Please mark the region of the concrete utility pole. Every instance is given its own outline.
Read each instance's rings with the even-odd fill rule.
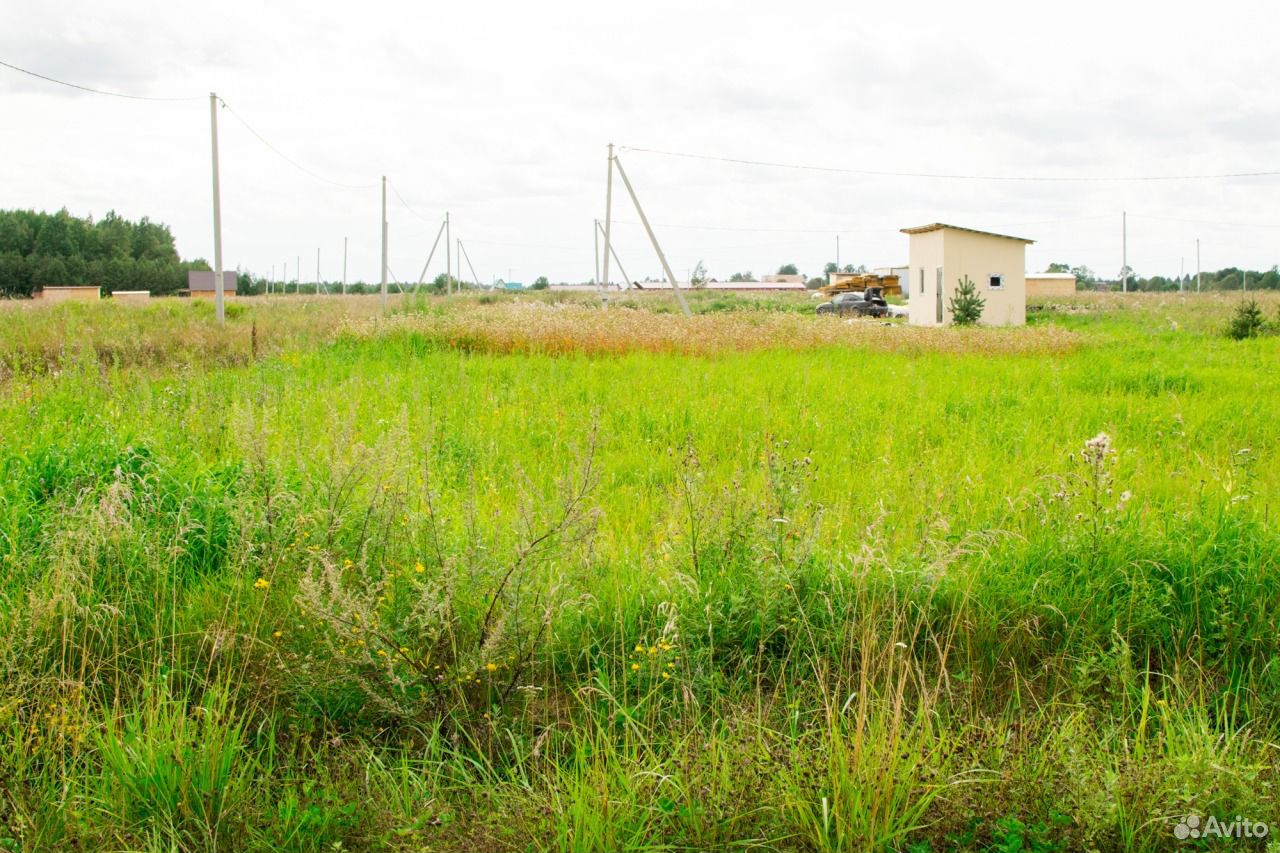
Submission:
[[[341,291],[344,296],[346,294],[347,274],[348,242],[348,238],[344,236],[343,269]]]
[[[1123,277],[1122,292],[1127,292],[1127,286],[1129,275],[1129,268],[1127,262],[1127,213],[1122,211],[1122,271]]]
[[[219,163],[217,121],[217,93],[210,92],[210,99],[212,168],[213,207],[215,298],[215,310],[217,323],[222,324],[225,320],[221,223]]]
[[[387,202],[386,178],[384,174],[381,180],[382,189],[381,198],[381,274],[380,297],[381,308],[385,310],[387,306],[388,235],[388,228],[386,211]]]
[[[1201,292],[1202,279],[1200,245],[1200,241],[1197,237],[1196,244],[1197,274],[1197,292]]]
[[[416,294],[418,286],[422,284],[428,271],[429,266],[434,256],[434,254],[445,231],[445,223],[442,221],[432,246],[417,283],[413,289]]]
[[[446,294],[452,293],[452,239],[450,235],[450,214],[446,210],[445,219],[445,234],[446,256]]]
[[[603,281],[599,284],[603,288],[607,287],[610,277],[609,263],[611,247],[612,199],[612,181],[614,161],[614,145],[609,143],[607,149],[608,160],[607,165],[606,202],[604,233],[605,248],[603,262]],[[605,304],[607,308],[607,298],[603,296],[604,291],[602,289],[602,299],[606,299]],[[597,248],[597,258],[599,253]]]
[[[621,163],[617,158],[613,157],[611,161],[616,167],[617,171],[635,206],[638,214],[654,249],[660,261],[683,313],[687,318],[692,316],[689,307],[652,229]],[[606,245],[609,245],[608,234],[606,229]]]
[[[616,252],[616,248],[611,246],[610,251],[614,261],[617,265],[620,273],[623,278],[629,291],[632,287],[632,281],[627,274]],[[602,233],[604,230],[597,219],[596,225],[597,233]]]

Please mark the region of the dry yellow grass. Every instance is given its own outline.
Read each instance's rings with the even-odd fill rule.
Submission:
[[[407,313],[348,321],[343,333],[360,339],[392,335],[416,335],[441,346],[475,352],[616,355],[634,351],[704,355],[765,349],[803,350],[832,346],[863,347],[880,351],[984,352],[989,353],[1064,352],[1077,344],[1078,335],[1052,327],[1011,329],[930,329],[872,320],[847,320],[790,313],[743,312],[696,315],[690,318],[638,309],[594,307],[528,302],[459,307],[436,313]]]

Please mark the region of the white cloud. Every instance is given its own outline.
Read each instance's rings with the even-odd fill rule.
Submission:
[[[592,275],[592,220],[604,213],[605,143],[877,170],[1048,175],[1172,174],[1280,168],[1272,38],[1280,13],[1269,6],[1229,0],[1206,9],[1093,2],[1054,6],[1022,3],[651,2],[641,6],[579,2],[466,4],[245,2],[195,5],[139,0],[126,10],[65,0],[5,12],[0,59],[100,88],[163,96],[218,92],[263,135],[309,169],[339,181],[374,184],[384,172],[424,219],[415,218],[391,196],[392,267],[402,278],[417,273],[446,207],[481,276],[583,280]],[[1120,268],[1119,211],[1130,210],[1130,264],[1143,274],[1173,273],[1202,237],[1205,266],[1276,264],[1280,229],[1243,229],[1212,222],[1280,222],[1279,179],[1143,184],[976,183],[773,170],[630,153],[622,156],[678,272],[703,259],[714,276],[796,262],[812,273],[834,255],[835,232],[841,231],[843,262],[900,263],[907,247],[898,227],[936,220],[1007,229],[1037,239],[1028,262],[1070,261],[1110,273]],[[184,256],[210,256],[207,103],[138,103],[76,93],[0,69],[0,178],[8,205],[147,215],[172,225]],[[276,157],[224,111],[221,123],[226,260],[263,274],[301,256],[304,278],[312,276],[317,245],[326,277],[338,275],[343,236],[350,237],[352,278],[377,279],[378,190],[342,190],[315,180]],[[658,266],[620,184],[615,188],[619,249],[631,275],[657,274]]]

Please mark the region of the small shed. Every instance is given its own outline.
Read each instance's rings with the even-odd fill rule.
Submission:
[[[992,326],[1025,325],[1026,300],[1025,249],[1033,240],[940,223],[933,224],[901,230],[909,236],[909,322],[914,325],[941,326],[951,322],[949,306],[962,280],[967,277],[975,283],[977,293],[985,302],[980,323]]]
[[[98,301],[101,297],[101,288],[97,285],[77,285],[73,286],[67,285],[59,286],[44,285],[35,298],[50,303],[57,303],[71,301]]]
[[[1076,276],[1071,273],[1027,273],[1026,278],[1027,298],[1073,296],[1076,292]]]
[[[152,294],[146,290],[133,290],[131,291],[114,291],[111,295],[112,300],[125,304],[145,304],[149,302]]]
[[[189,270],[188,275],[188,296],[195,298],[216,298],[216,285],[215,272],[207,270]],[[236,296],[237,280],[237,274],[233,271],[223,271],[223,278],[224,298],[230,298]]]

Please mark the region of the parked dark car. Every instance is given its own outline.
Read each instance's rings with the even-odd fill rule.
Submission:
[[[817,305],[816,313],[820,315],[833,314],[840,316],[849,316],[883,318],[889,315],[889,306],[883,297],[882,288],[873,287],[863,291],[852,291],[836,294],[831,301]]]

